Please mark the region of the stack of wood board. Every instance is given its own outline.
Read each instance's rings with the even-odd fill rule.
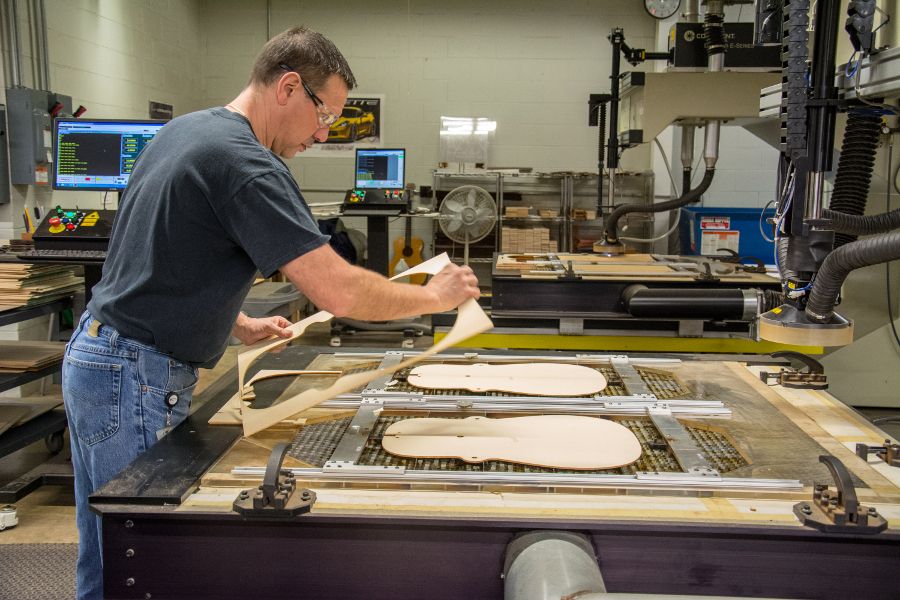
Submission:
[[[530,214],[530,207],[521,207],[506,206],[505,209],[505,216],[510,217],[528,217]]]
[[[76,277],[72,268],[56,265],[13,263],[0,263],[0,309],[6,309],[17,306],[41,303],[51,301],[68,295],[82,288],[84,281],[82,277]]]
[[[0,346],[0,372],[11,372],[38,371],[61,362],[65,351],[65,342],[11,341],[1,341]]]
[[[503,227],[501,233],[502,244],[501,245],[501,251],[505,253],[510,252],[514,253],[521,252],[556,252],[558,249],[556,240],[551,240],[549,236],[549,228],[539,227],[527,229],[523,228],[507,227]]]

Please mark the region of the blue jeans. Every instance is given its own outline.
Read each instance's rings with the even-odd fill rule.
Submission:
[[[88,496],[109,481],[157,441],[157,432],[184,420],[189,412],[192,393],[198,378],[196,368],[176,360],[150,346],[119,336],[118,332],[109,326],[97,326],[89,313],[85,311],[66,349],[62,372],[63,397],[69,425],[75,483],[76,517],[79,534],[79,552],[77,566],[77,598],[81,600],[101,599],[103,595],[101,534],[101,520],[88,507]]]

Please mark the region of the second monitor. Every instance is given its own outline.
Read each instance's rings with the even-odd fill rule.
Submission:
[[[403,189],[405,184],[405,149],[356,149],[355,187],[359,189]]]

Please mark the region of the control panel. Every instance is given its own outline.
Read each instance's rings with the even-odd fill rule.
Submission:
[[[73,208],[64,208],[58,206],[54,209],[50,210],[38,226],[32,237],[36,248],[72,249],[77,250],[105,250],[108,244],[116,211],[112,210],[97,210]]]
[[[344,212],[351,212],[355,210],[392,210],[405,209],[408,201],[408,196],[404,189],[400,188],[394,189],[371,189],[355,188],[346,191],[343,207]]]
[[[383,204],[387,203],[400,204],[406,202],[406,196],[403,189],[358,189],[352,189],[347,191],[345,197],[345,203],[352,204]]]

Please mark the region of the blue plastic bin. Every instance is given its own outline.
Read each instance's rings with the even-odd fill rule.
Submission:
[[[679,228],[682,255],[720,255],[726,254],[715,250],[720,247],[735,247],[740,256],[757,258],[768,264],[774,263],[774,244],[765,240],[760,231],[759,221],[762,209],[741,208],[693,207],[683,208]],[[774,216],[774,209],[767,209],[763,217],[763,227],[767,235],[771,236],[771,226],[766,223],[766,219]]]

